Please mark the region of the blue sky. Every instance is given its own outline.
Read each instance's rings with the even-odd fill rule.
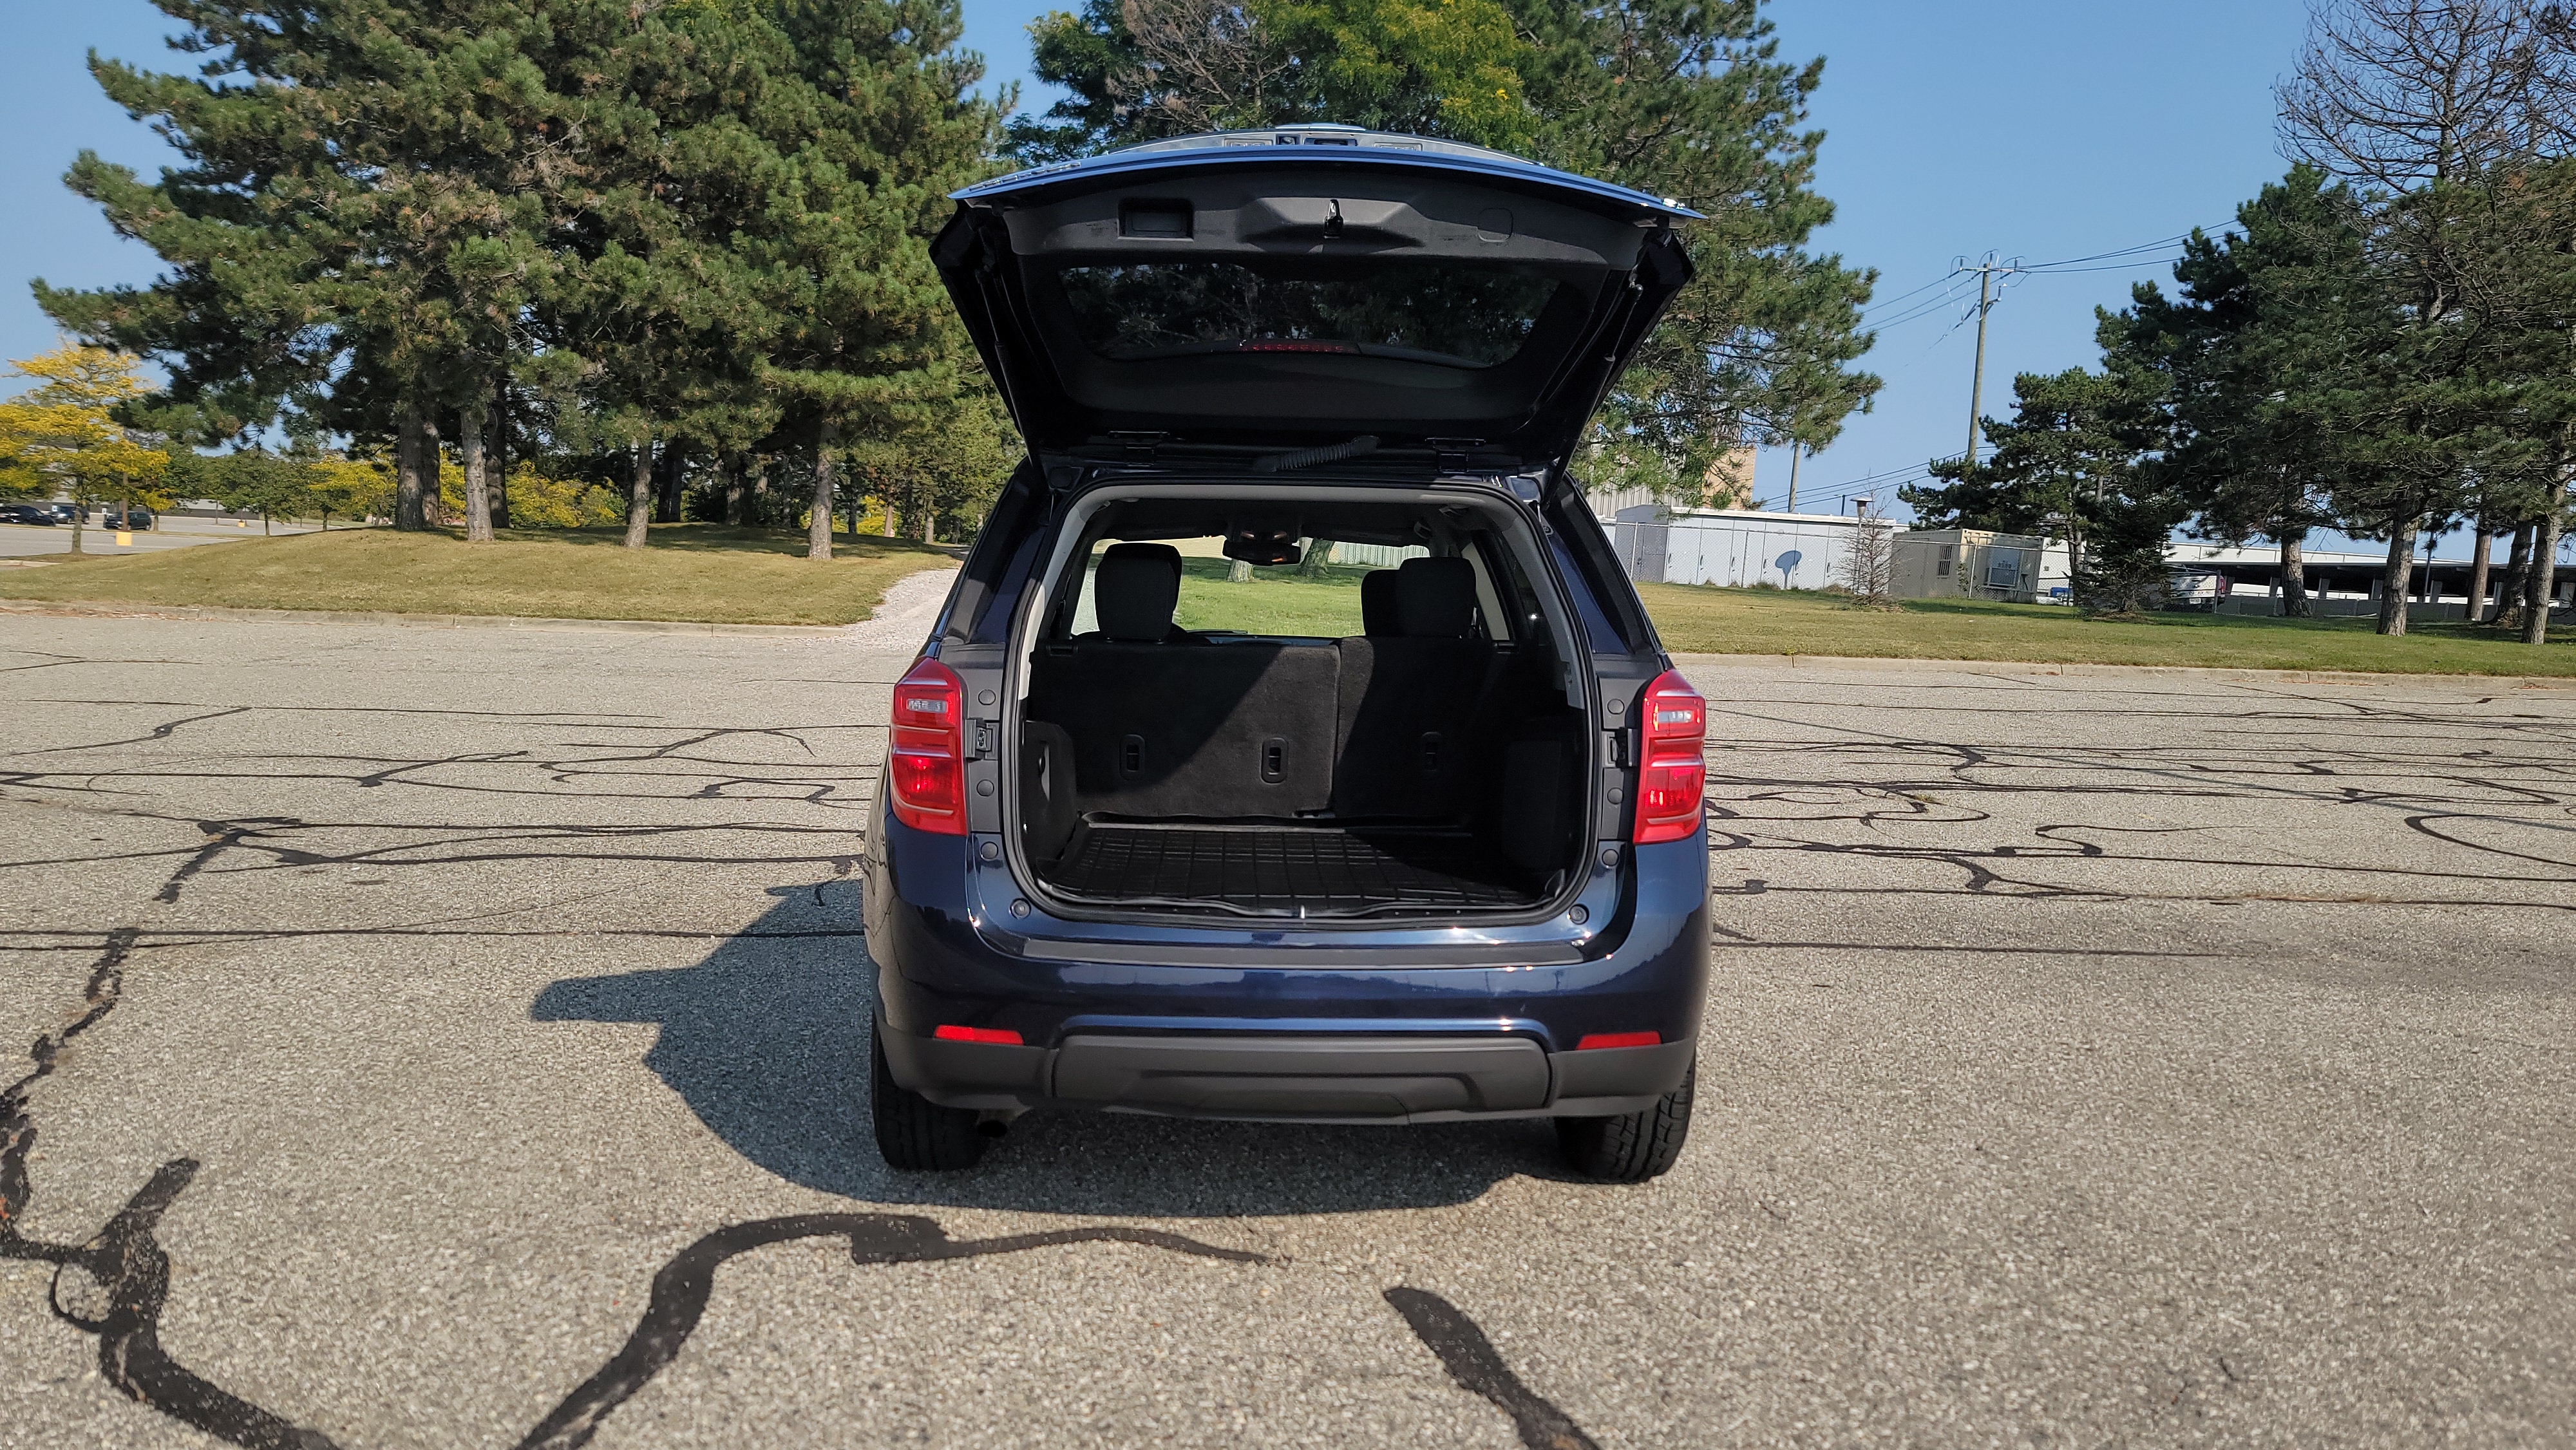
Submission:
[[[1874,413],[1853,420],[1839,443],[1801,468],[1802,508],[1873,487],[1892,502],[1892,488],[1857,481],[1910,470],[1965,443],[1974,330],[1934,290],[1893,301],[1943,279],[1954,257],[1994,252],[2038,262],[2113,252],[2229,220],[2236,204],[2285,169],[2272,130],[2271,84],[2293,58],[2305,16],[2301,0],[1931,4],[1902,0],[1776,0],[1770,8],[1785,56],[1827,58],[1813,121],[1827,131],[1819,187],[1840,210],[1817,244],[1882,274],[1875,320],[1893,319],[1865,364],[1888,380]],[[0,63],[0,283],[0,356],[22,356],[51,344],[51,328],[29,299],[22,278],[88,286],[150,277],[152,260],[60,187],[59,174],[82,147],[147,168],[165,154],[159,142],[101,98],[82,64],[87,49],[152,64],[178,59],[161,48],[165,19],[143,0],[6,1],[13,44]],[[1989,323],[1986,412],[2006,411],[2012,375],[2093,362],[2093,307],[2125,304],[2131,281],[2166,276],[2153,249],[2126,260],[2135,268],[2032,276],[2008,291]],[[987,56],[993,84],[1026,79],[1026,21],[1051,6],[1031,0],[966,0],[967,43]],[[1777,501],[1787,479],[1786,454],[1764,454],[1756,492]],[[1022,100],[1045,104],[1034,84]]]

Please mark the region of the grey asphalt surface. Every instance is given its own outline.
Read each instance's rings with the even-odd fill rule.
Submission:
[[[1544,1125],[1362,1130],[1033,1115],[974,1173],[902,1178],[877,1162],[863,1124],[866,965],[852,865],[900,653],[855,642],[0,616],[0,1039],[10,1052],[108,1003],[19,1097],[37,1136],[0,1259],[0,1445],[213,1444],[173,1416],[232,1405],[275,1444],[519,1445],[588,1382],[633,1390],[605,1416],[552,1424],[623,1445],[2538,1445],[2576,1442],[2576,691],[2469,682],[2294,686],[2175,676],[1694,666],[1711,701],[1716,970],[1692,1141],[1674,1173],[1640,1188],[1568,1182]],[[661,1276],[666,1311],[728,1227],[806,1213],[810,1229],[713,1267],[703,1315],[660,1364],[621,1360]],[[1397,1310],[1407,1289],[1437,1294],[1474,1323],[1513,1382],[1464,1387]],[[852,1262],[897,1247],[1111,1226],[1184,1239],[1072,1242],[935,1262]],[[102,1333],[132,1367],[177,1366],[135,1402],[99,1372]]]

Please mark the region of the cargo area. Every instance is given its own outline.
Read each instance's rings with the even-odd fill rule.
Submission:
[[[1026,862],[1048,889],[1078,903],[1270,917],[1388,916],[1520,910],[1544,904],[1572,879],[1586,770],[1584,716],[1568,704],[1563,664],[1527,576],[1499,541],[1451,521],[1447,536],[1398,509],[1376,519],[1336,518],[1343,539],[1362,528],[1435,545],[1359,578],[1357,632],[1332,638],[1181,628],[1173,620],[1183,567],[1173,544],[1112,534],[1208,527],[1165,504],[1115,515],[1086,559],[1084,579],[1059,591],[1063,608],[1032,649],[1020,722],[1019,835]]]

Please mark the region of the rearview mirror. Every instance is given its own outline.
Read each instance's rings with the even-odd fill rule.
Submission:
[[[1221,550],[1226,557],[1258,566],[1294,565],[1302,561],[1302,551],[1293,532],[1267,528],[1238,528],[1229,533]]]

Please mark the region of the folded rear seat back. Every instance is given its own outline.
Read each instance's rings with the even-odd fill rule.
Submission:
[[[1463,557],[1407,559],[1394,573],[1392,591],[1395,634],[1345,638],[1340,643],[1339,702],[1330,805],[1336,817],[1452,821],[1462,819],[1476,802],[1480,773],[1495,738],[1491,721],[1481,719],[1493,646],[1471,634],[1475,597],[1472,568]]]
[[[1321,811],[1329,802],[1338,666],[1334,648],[1266,643],[1212,644],[1170,626],[1181,571],[1178,552],[1163,544],[1120,543],[1106,550],[1092,587],[1101,631],[1040,649],[1033,666],[1028,716],[1061,727],[1072,744],[1075,803],[1080,811],[1144,817],[1283,818]]]
[[[1331,745],[1335,729],[1336,657],[1331,647],[1237,644],[1191,647],[1083,640],[1065,656],[1047,661],[1062,676],[1044,691],[1049,716],[1073,741],[1077,803],[1084,812],[1160,817],[1286,817],[1322,810],[1330,798]]]

